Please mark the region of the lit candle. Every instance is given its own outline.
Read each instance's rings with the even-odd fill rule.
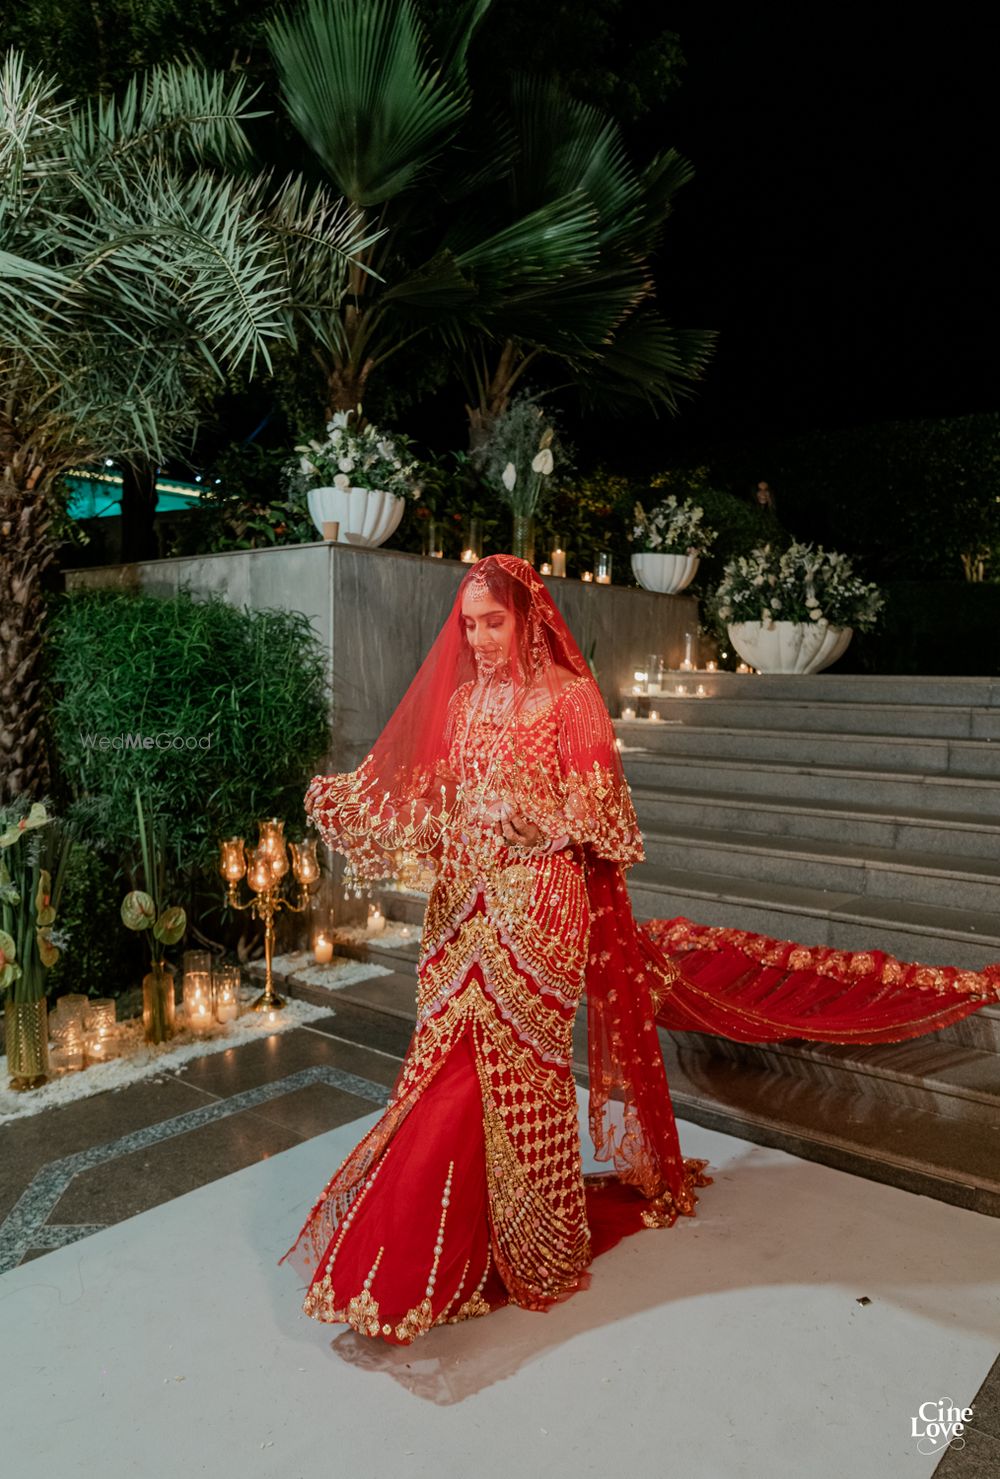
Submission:
[[[741,662],[736,669],[736,673],[746,674],[750,673],[751,669],[745,662]]]
[[[220,1023],[224,1023],[236,1019],[238,1015],[238,1005],[235,1001],[231,1001],[221,998],[217,1005],[216,1012],[217,1018]]]
[[[375,904],[369,905],[369,914],[367,928],[368,935],[375,935],[384,931],[386,923],[385,917],[380,907]]]
[[[470,564],[474,563],[478,560],[478,556],[474,550],[470,548],[463,550],[460,557],[462,563]]]
[[[333,953],[333,941],[322,935],[318,935],[314,945],[314,957],[317,964],[328,964],[332,961]]]
[[[188,1004],[188,1026],[194,1033],[204,1033],[212,1027],[213,1021],[211,1002],[207,998],[199,996]]]
[[[596,570],[596,583],[611,584],[612,558],[609,552],[602,551],[597,553]]]
[[[707,697],[707,692],[703,684],[698,684],[695,691],[697,697]]]
[[[687,672],[694,670],[694,663],[690,658],[686,657],[680,662],[680,670]]]
[[[707,661],[706,666],[706,672],[713,673],[717,672],[717,663],[715,659]]]
[[[582,571],[580,579],[586,583],[592,583],[594,579],[593,571]]]
[[[540,567],[540,574],[551,576],[553,573],[553,568],[551,562],[543,562]]]
[[[552,550],[551,554],[552,572],[555,577],[560,577],[564,578],[566,575],[566,553],[564,549],[557,547]]]
[[[652,722],[659,722],[661,717],[657,710],[651,710],[649,716],[649,720]]]
[[[236,883],[243,877],[246,871],[246,864],[243,839],[239,837],[234,837],[220,842],[220,862],[219,871],[226,880],[231,883]]]
[[[633,721],[636,717],[636,711],[634,707],[628,706],[622,708],[621,715],[621,719],[628,721]]]

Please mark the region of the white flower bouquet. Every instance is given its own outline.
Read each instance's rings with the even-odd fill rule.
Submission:
[[[480,466],[484,478],[500,495],[517,516],[530,516],[536,513],[546,481],[553,473],[559,452],[552,427],[539,407],[524,396],[514,398],[493,423],[485,442],[473,455],[473,460]]]
[[[652,509],[647,511],[637,502],[634,508],[633,547],[637,553],[673,554],[700,557],[705,555],[717,538],[716,531],[704,525],[704,509],[688,498],[680,502],[675,494],[670,494]]]
[[[289,473],[300,487],[334,487],[346,491],[352,487],[385,492],[394,496],[417,500],[421,494],[421,467],[408,438],[398,433],[391,436],[370,424],[362,430],[351,424],[355,412],[337,412],[327,424],[325,441],[312,440],[307,444],[295,447],[299,461],[289,464]]]
[[[726,564],[713,603],[721,621],[728,624],[787,621],[863,631],[872,630],[885,601],[876,584],[866,583],[856,574],[849,556],[810,544],[794,543],[782,552],[767,544]]]

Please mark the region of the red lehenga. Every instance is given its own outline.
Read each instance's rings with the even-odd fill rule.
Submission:
[[[305,1313],[404,1345],[436,1325],[478,1316],[509,1302],[540,1311],[587,1284],[590,1261],[627,1234],[693,1215],[708,1162],[681,1156],[656,1023],[761,1042],[792,1036],[834,1041],[882,1041],[933,1030],[1000,996],[997,978],[963,973],[918,982],[869,954],[861,971],[839,956],[840,978],[820,951],[789,961],[795,946],[666,920],[636,927],[623,875],[644,853],[612,726],[595,680],[539,576],[513,556],[492,556],[465,574],[450,618],[381,737],[356,772],[312,779],[305,808],[325,840],[345,854],[356,879],[433,877],[418,969],[417,1026],[386,1111],[325,1185],[285,1255],[306,1281]],[[521,641],[514,661],[499,670],[476,670],[461,624],[461,599],[472,582],[518,613]],[[599,1177],[582,1174],[571,1031],[584,992],[587,1000],[590,1130],[597,1157],[614,1168]],[[546,840],[540,848],[515,847],[498,834],[498,809],[506,804],[535,824]]]

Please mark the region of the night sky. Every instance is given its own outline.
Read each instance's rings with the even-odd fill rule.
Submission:
[[[818,427],[839,427],[886,419],[955,415],[998,408],[998,291],[993,219],[996,206],[997,88],[990,37],[940,11],[943,26],[935,31],[875,15],[848,17],[836,9],[782,8],[780,22],[751,6],[734,13],[673,4],[662,9],[666,23],[679,34],[688,63],[682,88],[652,127],[694,163],[696,177],[677,194],[658,263],[663,312],[676,324],[718,328],[722,336],[704,390],[679,423],[663,423],[665,446],[678,452]]]

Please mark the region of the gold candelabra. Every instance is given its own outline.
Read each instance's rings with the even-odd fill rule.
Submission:
[[[252,914],[264,922],[266,975],[264,992],[251,1004],[254,1011],[276,1010],[284,1007],[287,999],[274,992],[272,964],[275,935],[274,917],[281,908],[297,913],[304,911],[308,905],[311,891],[318,882],[320,873],[315,838],[298,844],[286,841],[283,835],[284,822],[276,817],[258,821],[259,836],[256,847],[251,849],[240,836],[220,841],[219,871],[226,882],[226,899],[235,910],[251,910]],[[289,867],[287,847],[291,849],[293,874],[299,886],[298,902],[294,903],[280,893]],[[245,877],[253,897],[241,903],[237,896],[239,881]]]

